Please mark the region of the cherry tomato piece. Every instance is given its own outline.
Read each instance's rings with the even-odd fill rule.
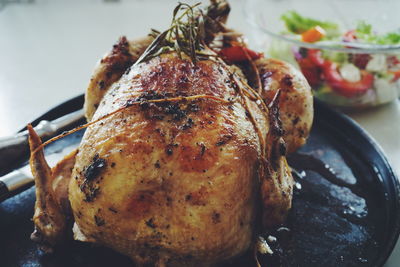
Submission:
[[[356,82],[351,82],[344,79],[340,74],[337,69],[337,64],[329,62],[331,63],[325,63],[323,70],[324,76],[327,82],[332,88],[337,93],[346,97],[353,97],[364,93],[373,86],[374,78],[373,74],[363,70],[361,70],[361,79]]]

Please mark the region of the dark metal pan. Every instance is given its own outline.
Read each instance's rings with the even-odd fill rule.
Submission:
[[[319,102],[315,102],[315,121],[311,135],[306,145],[297,152],[289,157],[289,162],[293,169],[297,183],[294,195],[293,207],[285,225],[263,233],[263,237],[274,236],[278,241],[268,242],[275,253],[267,256],[259,255],[260,262],[266,266],[382,266],[391,253],[399,235],[400,223],[400,187],[397,179],[380,148],[365,131],[349,118],[332,110]],[[33,225],[31,221],[35,197],[34,187],[7,200],[0,204],[0,266],[132,266],[131,260],[108,249],[77,242],[73,242],[49,255],[43,254],[29,238]],[[64,103],[40,117],[37,121],[44,119],[53,119],[75,110],[82,108],[83,96],[79,96]],[[56,149],[68,142],[79,142],[83,132],[81,131],[49,145],[49,149]],[[254,260],[249,253],[225,265],[228,266],[254,266]]]

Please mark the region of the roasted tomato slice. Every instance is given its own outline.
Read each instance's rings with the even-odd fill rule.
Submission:
[[[219,55],[223,57],[225,59],[231,62],[238,62],[245,61],[250,59],[252,60],[257,59],[262,57],[262,54],[249,49],[243,46],[232,46],[230,47],[226,47],[222,49],[219,53]]]
[[[351,82],[344,79],[340,74],[337,69],[337,64],[330,62],[326,62],[323,68],[323,72],[325,77],[326,82],[330,85],[335,92],[346,97],[353,97],[364,93],[373,86],[374,78],[373,74],[363,70],[361,70],[361,79],[356,82]]]

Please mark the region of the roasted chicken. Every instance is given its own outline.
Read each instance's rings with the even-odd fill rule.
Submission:
[[[105,246],[128,256],[138,265],[175,266],[209,266],[242,254],[254,246],[262,227],[271,227],[283,222],[291,206],[293,181],[286,159],[286,151],[293,151],[304,143],[311,127],[313,110],[310,88],[302,75],[286,63],[269,59],[248,49],[238,33],[226,28],[225,23],[229,10],[227,2],[214,0],[205,12],[196,11],[196,7],[180,4],[174,11],[174,24],[165,32],[152,32],[151,36],[130,42],[124,36],[99,63],[89,84],[85,98],[85,107],[88,124],[79,148],[52,169],[46,164],[40,139],[30,126],[31,166],[36,183],[35,230],[31,237],[46,249],[50,249],[72,238]]]

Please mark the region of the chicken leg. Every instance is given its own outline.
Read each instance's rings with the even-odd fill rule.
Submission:
[[[62,243],[71,238],[71,215],[71,211],[68,198],[68,186],[73,166],[75,162],[75,157],[77,150],[73,151],[68,155],[52,169],[48,165],[44,157],[43,148],[36,150],[42,143],[39,137],[30,125],[28,125],[30,150],[31,150],[30,164],[36,187],[36,195],[35,210],[33,218],[35,229],[31,236],[32,240],[41,244],[42,248],[47,251],[51,250],[56,245]]]

